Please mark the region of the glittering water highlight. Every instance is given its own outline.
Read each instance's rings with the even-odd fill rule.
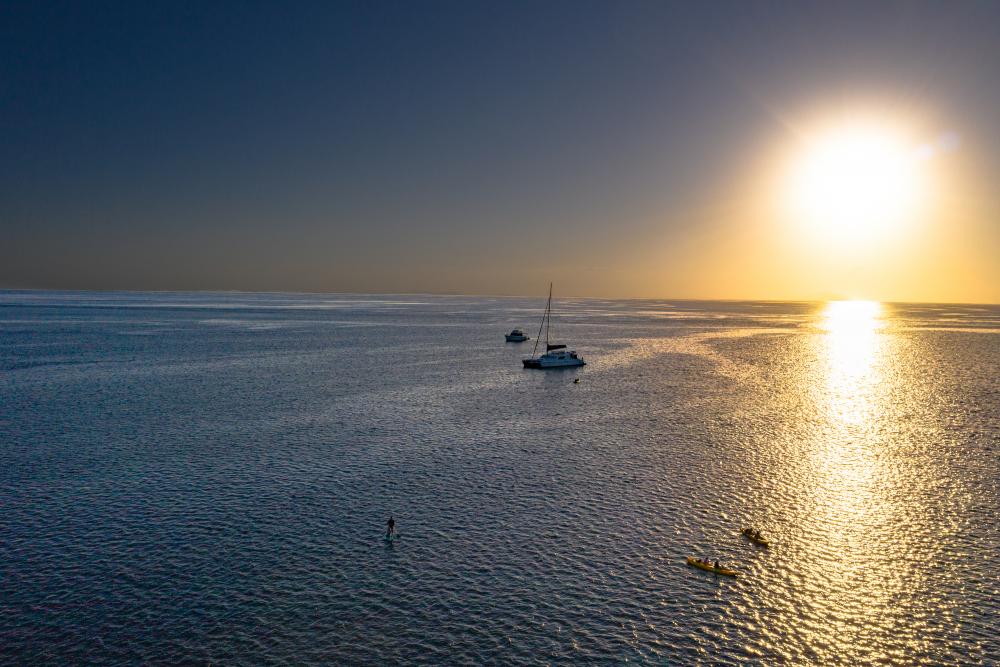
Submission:
[[[1000,659],[1000,580],[992,563],[1000,556],[1000,380],[1000,308],[990,306],[557,300],[554,334],[588,359],[583,368],[545,372],[522,369],[526,346],[503,343],[503,332],[537,323],[544,299],[402,296],[0,292],[0,661],[21,664],[176,662],[333,664],[446,663],[989,664]],[[686,567],[688,554],[717,559],[741,572],[734,580]],[[738,533],[749,524],[771,539],[771,549],[757,548]],[[401,537],[389,545],[381,538],[388,514],[394,514]]]

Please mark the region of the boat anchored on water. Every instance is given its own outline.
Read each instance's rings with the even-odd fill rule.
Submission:
[[[574,351],[568,350],[565,344],[550,344],[549,337],[551,314],[552,286],[550,282],[550,289],[547,303],[531,358],[522,360],[525,368],[543,369],[573,367],[585,365],[585,361]],[[545,342],[545,353],[537,357],[538,343],[542,336],[543,329]]]
[[[509,333],[505,335],[506,342],[523,342],[531,339],[523,333],[520,329],[515,328]]]

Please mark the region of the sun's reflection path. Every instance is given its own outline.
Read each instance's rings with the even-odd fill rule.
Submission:
[[[870,301],[835,301],[829,303],[822,313],[820,327],[825,333],[823,341],[825,347],[827,408],[832,423],[847,427],[869,427],[878,416],[872,413],[877,404],[873,399],[882,380],[880,359],[885,341],[881,333],[884,323],[881,304]]]
[[[862,378],[871,370],[878,342],[879,331],[884,327],[881,303],[867,301],[836,301],[828,304],[821,314],[820,329],[826,333],[827,354],[830,369],[836,378],[846,380],[856,380]]]
[[[881,403],[878,398],[883,380],[881,358],[885,341],[880,331],[883,325],[881,304],[868,301],[838,301],[829,303],[821,315],[821,376],[817,404],[821,426],[814,451],[818,486],[816,493],[823,524],[833,531],[831,539],[847,537],[863,530],[865,513],[878,506],[877,457],[869,435],[877,430]]]
[[[775,527],[767,568],[785,568],[773,589],[759,593],[766,604],[781,610],[773,634],[775,647],[805,646],[804,654],[784,656],[788,664],[943,664],[925,657],[935,655],[935,637],[952,636],[957,631],[952,620],[962,598],[940,593],[940,583],[959,576],[926,567],[929,562],[947,563],[957,527],[947,510],[967,501],[944,497],[942,491],[954,488],[948,455],[940,453],[950,444],[949,432],[938,427],[940,409],[932,372],[934,350],[903,327],[896,306],[854,301],[826,303],[815,310],[811,326],[798,337],[788,339],[787,347],[761,375],[776,388],[768,408],[793,419],[786,422],[787,434],[777,431],[762,439],[778,465],[766,468],[777,481],[761,498],[781,520]]]
[[[871,601],[887,594],[884,585],[868,586],[863,554],[871,546],[873,535],[869,534],[887,508],[882,497],[882,473],[878,451],[877,434],[884,405],[886,337],[881,303],[867,301],[839,301],[829,303],[819,314],[815,374],[811,372],[817,421],[812,450],[811,480],[813,503],[809,560],[824,573],[822,583],[816,581],[814,602],[829,615],[830,626],[818,632],[814,639],[818,644],[835,645],[838,639],[826,634],[852,635],[865,626],[856,617],[866,600]]]

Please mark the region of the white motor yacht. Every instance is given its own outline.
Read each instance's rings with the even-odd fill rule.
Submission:
[[[505,334],[506,342],[523,342],[531,339],[523,333],[520,329],[515,328],[509,334]]]

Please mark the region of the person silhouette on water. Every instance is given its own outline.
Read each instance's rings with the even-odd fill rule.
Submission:
[[[391,538],[395,533],[395,523],[394,519],[391,515],[387,522],[387,528],[386,539]]]

